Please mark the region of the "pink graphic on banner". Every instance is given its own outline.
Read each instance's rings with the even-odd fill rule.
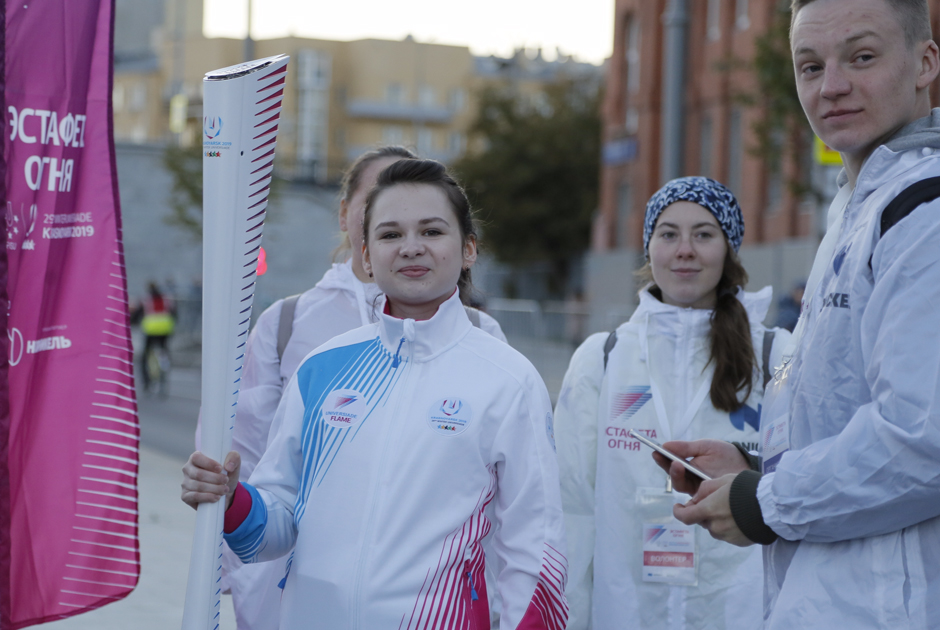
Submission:
[[[3,40],[5,56],[3,162],[6,272],[0,283],[9,301],[6,315],[6,370],[0,377],[0,629],[9,630],[77,614],[122,598],[134,589],[139,575],[137,487],[139,429],[133,378],[126,286],[111,123],[112,0],[52,0],[5,4]]]

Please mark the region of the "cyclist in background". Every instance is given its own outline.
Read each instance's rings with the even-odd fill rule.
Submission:
[[[174,333],[175,321],[175,309],[172,299],[162,293],[156,283],[150,282],[148,286],[148,297],[133,309],[131,321],[139,321],[141,329],[145,336],[145,344],[141,359],[141,371],[145,391],[149,391],[155,380],[158,387],[163,386],[169,367],[167,339]]]

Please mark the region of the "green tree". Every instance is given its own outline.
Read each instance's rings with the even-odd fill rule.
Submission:
[[[761,108],[762,116],[753,125],[757,143],[751,152],[761,158],[772,172],[781,168],[783,158],[792,162],[791,176],[787,182],[793,194],[799,196],[813,192],[809,184],[810,166],[804,159],[814,136],[800,104],[796,88],[789,38],[790,15],[789,2],[781,0],[778,4],[772,21],[767,31],[755,39],[755,56],[749,65],[756,78],[757,85],[756,94],[741,95],[743,103]]]
[[[185,148],[173,145],[167,146],[163,156],[163,163],[172,176],[173,184],[170,199],[170,213],[164,220],[169,224],[179,226],[200,241],[202,237],[202,167],[203,153],[201,144],[194,144]]]
[[[565,290],[573,261],[588,248],[592,216],[597,206],[599,175],[601,123],[599,113],[600,94],[595,82],[582,79],[563,79],[548,85],[537,95],[524,95],[508,86],[484,88],[479,96],[479,113],[470,130],[472,150],[454,166],[483,221],[486,246],[501,261],[518,270],[532,263],[548,262],[551,269],[547,288],[552,295],[561,295]]]

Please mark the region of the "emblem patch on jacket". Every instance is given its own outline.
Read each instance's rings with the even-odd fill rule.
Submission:
[[[358,425],[364,418],[366,411],[366,405],[364,397],[360,392],[350,389],[337,389],[327,394],[326,399],[321,409],[323,421],[330,426],[338,428],[349,428]]]
[[[436,432],[446,435],[457,435],[465,431],[472,419],[472,412],[469,404],[457,398],[451,398],[438,401],[431,406],[428,417],[429,426]]]
[[[617,419],[624,414],[624,419],[628,419],[634,416],[643,406],[647,402],[651,399],[650,386],[634,386],[625,388],[622,392],[616,394],[613,398],[611,412],[611,422]]]

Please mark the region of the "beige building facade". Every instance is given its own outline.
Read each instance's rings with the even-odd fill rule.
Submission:
[[[254,59],[286,53],[291,59],[285,90],[279,137],[278,168],[282,175],[295,180],[322,183],[335,182],[349,162],[367,149],[382,144],[399,144],[414,148],[420,155],[448,162],[460,157],[466,146],[466,133],[474,115],[475,58],[467,47],[419,42],[410,37],[399,41],[369,39],[345,42],[292,37],[252,42]],[[156,54],[150,60],[116,60],[113,95],[115,139],[135,143],[178,142],[187,147],[198,141],[202,128],[202,78],[207,71],[242,63],[247,52],[244,40],[203,37],[200,3],[190,2],[180,28],[174,28],[176,3],[168,2],[165,25],[154,30],[152,38]]]

